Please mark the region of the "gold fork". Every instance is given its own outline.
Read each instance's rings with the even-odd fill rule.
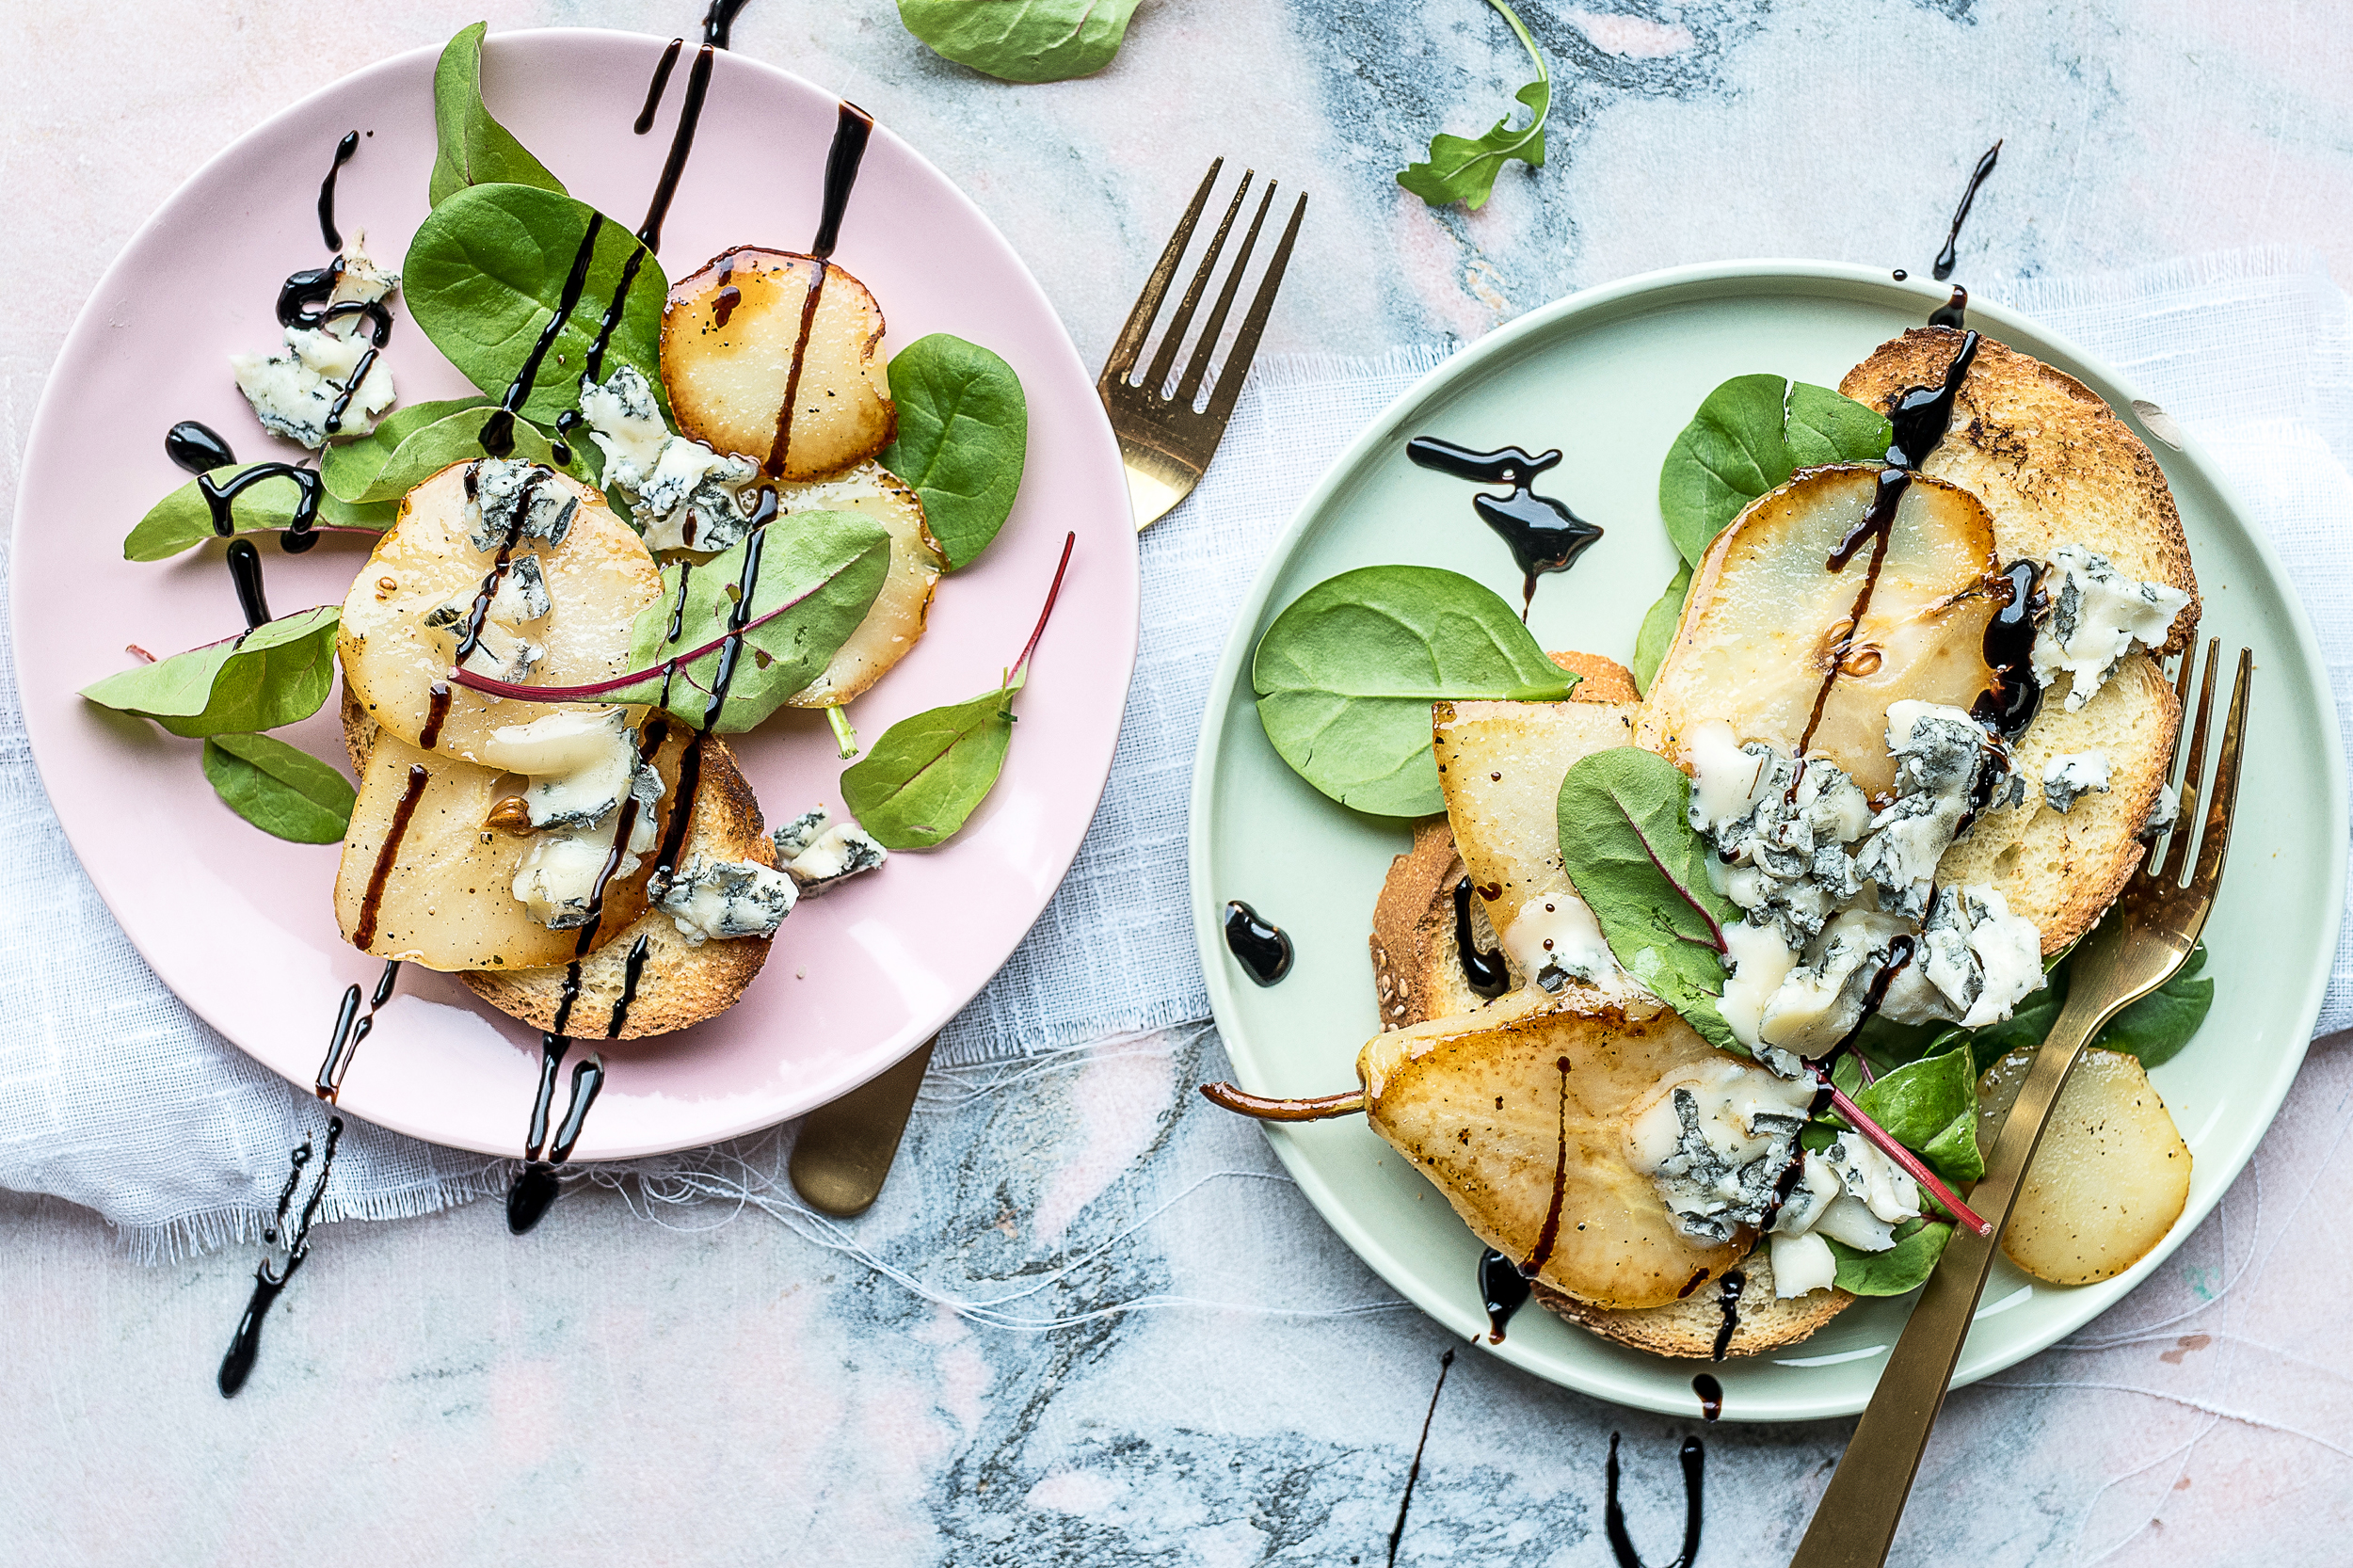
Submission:
[[[2197,718],[2181,786],[2179,815],[2167,845],[2133,876],[2111,916],[2074,951],[2067,1001],[2039,1051],[1969,1201],[1993,1228],[1984,1238],[1958,1226],[1903,1330],[1794,1559],[1791,1568],[1875,1568],[1883,1562],[1990,1271],[2001,1230],[2066,1079],[2085,1046],[2121,1008],[2164,984],[2188,958],[2209,916],[2223,871],[2238,784],[2252,666],[2251,651],[2242,648],[2201,836],[2194,824],[2217,677],[2219,645],[2210,641]],[[2184,658],[2176,691],[2186,713],[2195,646]]]
[[[1237,397],[1257,349],[1302,222],[1307,199],[1301,194],[1203,408],[1195,408],[1217,344],[1275,194],[1275,183],[1268,181],[1235,261],[1172,394],[1167,390],[1175,362],[1255,175],[1246,169],[1158,348],[1140,380],[1132,373],[1224,165],[1216,158],[1144,286],[1107,360],[1097,386],[1122,453],[1138,532],[1165,515],[1196,487],[1226,428]]]

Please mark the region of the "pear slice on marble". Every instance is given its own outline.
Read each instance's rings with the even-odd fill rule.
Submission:
[[[1481,1240],[1518,1261],[1535,1256],[1560,1192],[1554,1237],[1536,1278],[1577,1300],[1613,1309],[1655,1306],[1685,1297],[1741,1260],[1754,1239],[1743,1233],[1721,1246],[1697,1243],[1681,1234],[1652,1180],[1635,1171],[1624,1153],[1627,1114],[1673,1069],[1728,1056],[1712,1048],[1671,1009],[1604,1008],[1583,1013],[1556,1011],[1542,992],[1523,989],[1476,1013],[1381,1034],[1365,1047],[1358,1060],[1369,1124],[1437,1187]]]
[[[1894,764],[1883,732],[1888,707],[1905,697],[1967,710],[1995,680],[1982,650],[1986,627],[2001,605],[1993,520],[1976,496],[1945,482],[1914,475],[1899,503],[1859,628],[1852,612],[1868,575],[1873,547],[1866,541],[1839,570],[1831,559],[1862,521],[1879,483],[1876,465],[1844,465],[1809,471],[1755,501],[1712,542],[1695,575],[1674,640],[1646,696],[1637,743],[1673,759],[1683,754],[1685,733],[1709,719],[1728,719],[1740,740],[1764,740],[1794,755],[1834,664],[1838,668],[1806,750],[1832,758],[1875,798],[1893,794]]]

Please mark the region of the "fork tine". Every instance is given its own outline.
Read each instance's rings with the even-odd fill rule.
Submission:
[[[1168,287],[1222,168],[1224,159],[1216,157],[1134,305],[1106,362],[1098,386],[1107,389],[1116,381],[1125,381],[1131,371],[1152,322],[1165,297]]]
[[[1255,172],[1247,168],[1182,297],[1142,385],[1145,391],[1157,396],[1165,385],[1177,353],[1246,196]]]
[[[1229,418],[1248,369],[1253,360],[1304,217],[1307,198],[1304,192],[1299,198],[1232,347],[1219,374],[1206,415],[1215,428],[1222,429]]]
[[[2189,755],[2181,782],[2175,822],[2159,875],[2167,883],[2179,885],[2187,865],[2201,788],[2218,668],[2218,640],[2210,639]],[[2194,647],[2185,657],[2185,664],[2194,656]]]
[[[2222,872],[2233,819],[2243,749],[2244,729],[2251,685],[2252,651],[2242,648],[2209,801],[2192,887],[2211,900]]]
[[[1197,393],[1246,269],[1276,189],[1276,182],[1270,181],[1236,257],[1230,272],[1199,338],[1197,344],[1172,400],[1180,407],[1190,408]]]

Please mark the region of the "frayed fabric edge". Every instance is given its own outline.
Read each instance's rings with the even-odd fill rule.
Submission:
[[[258,1245],[275,1217],[271,1209],[237,1206],[204,1209],[147,1224],[120,1224],[108,1219],[107,1224],[132,1261],[150,1266],[171,1264],[234,1246]],[[492,1160],[472,1172],[351,1200],[329,1196],[320,1205],[319,1223],[362,1220],[376,1221],[418,1218],[465,1205],[503,1192],[511,1177],[513,1161]]]

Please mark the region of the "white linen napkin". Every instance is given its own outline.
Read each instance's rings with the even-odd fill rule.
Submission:
[[[1366,360],[1294,356],[1263,360],[1253,373],[1216,465],[1194,496],[1144,537],[1141,648],[1126,721],[1099,813],[1063,888],[998,977],[943,1032],[938,1060],[952,1065],[1037,1054],[1207,1017],[1206,991],[1192,943],[1185,866],[1190,771],[1209,684],[1233,614],[1275,536],[1329,462],[1392,398],[1449,351],[1434,344]],[[0,836],[13,846],[0,872],[0,1186],[60,1195],[100,1210],[141,1255],[159,1257],[256,1237],[274,1208],[289,1148],[315,1120],[314,1102],[256,1064],[194,1017],[145,968],[75,862],[32,768],[8,654],[0,655]],[[2099,278],[2027,280],[1982,289],[2105,358],[2202,442],[2287,561],[2317,627],[2340,712],[2341,740],[2353,749],[2353,315],[2316,261],[2299,252],[2233,252]],[[498,1189],[509,1166],[353,1123],[344,1136],[322,1219],[417,1215]],[[2337,954],[2320,1032],[2353,1024],[2353,929]]]

